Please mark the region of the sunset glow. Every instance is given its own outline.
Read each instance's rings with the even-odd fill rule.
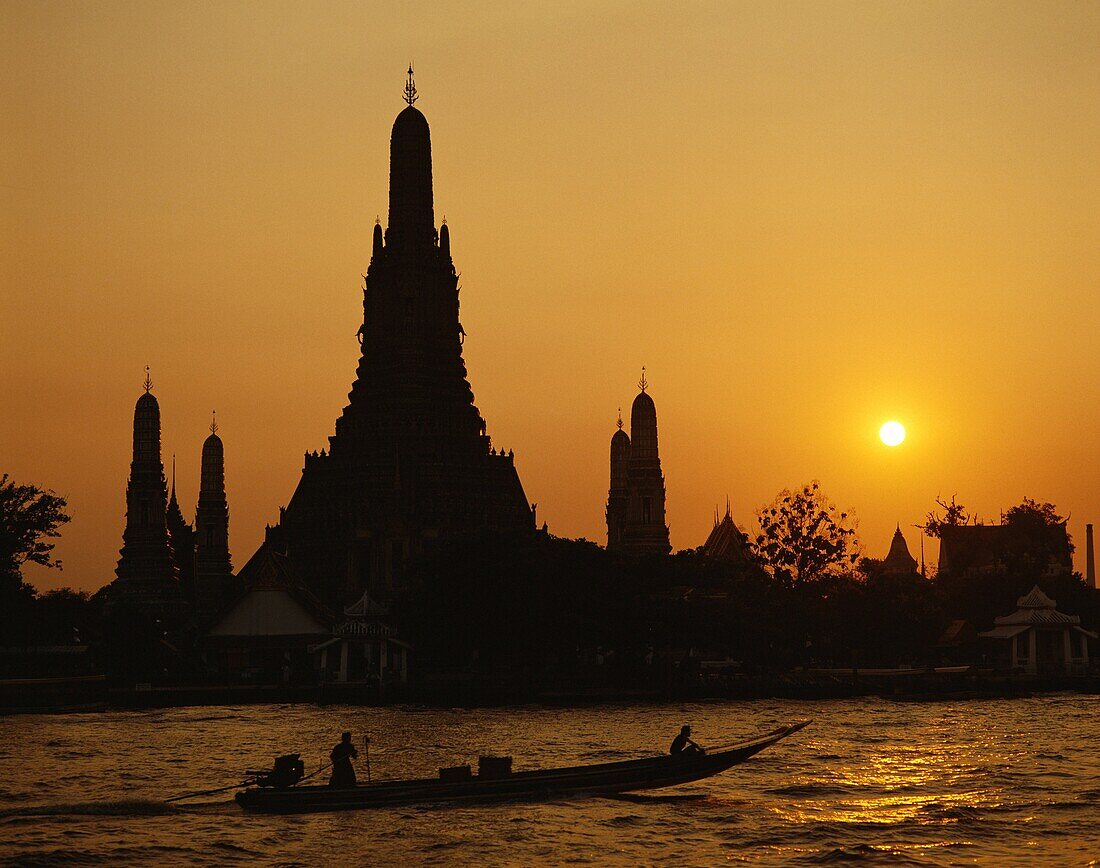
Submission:
[[[883,554],[897,520],[918,522],[940,493],[957,491],[975,511],[994,516],[1025,494],[1056,500],[1083,535],[1099,424],[1095,286],[1100,285],[1099,77],[1095,65],[1096,5],[917,5],[719,4],[698,10],[568,2],[506,6],[278,4],[266,15],[244,4],[185,5],[11,4],[4,13],[15,33],[4,55],[3,220],[1,323],[21,340],[0,340],[6,413],[0,414],[0,446],[8,472],[65,493],[74,516],[58,546],[65,573],[31,572],[34,583],[96,590],[112,578],[120,547],[134,403],[149,364],[163,412],[163,454],[176,454],[179,502],[195,510],[200,450],[214,406],[222,429],[234,561],[244,563],[292,495],[307,450],[324,449],[356,371],[363,284],[376,214],[387,219],[388,141],[410,56],[434,142],[436,215],[447,217],[460,282],[465,361],[494,445],[512,449],[528,497],[554,534],[606,541],[607,443],[644,363],[657,407],[673,549],[700,546],[727,494],[739,522],[783,489],[817,477],[833,498],[856,511],[868,550]],[[866,460],[865,439],[892,411],[923,420],[922,450],[887,468]],[[1062,385],[1067,370],[1083,388]]]

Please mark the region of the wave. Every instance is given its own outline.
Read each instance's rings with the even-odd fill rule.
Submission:
[[[807,797],[841,795],[851,794],[853,788],[844,786],[810,783],[812,784],[795,784],[767,789],[763,792],[773,795],[800,797]]]
[[[122,846],[104,850],[68,848],[42,849],[22,854],[5,861],[5,865],[19,866],[23,868],[52,868],[56,866],[138,864],[164,864],[167,859],[172,864],[192,864],[202,854],[194,848],[162,845],[150,845],[143,847]]]
[[[931,863],[916,859],[909,855],[892,847],[877,847],[867,844],[858,844],[848,847],[839,847],[802,857],[798,860],[814,864],[828,864],[861,861],[880,862],[884,864],[897,865],[923,866]]]
[[[62,803],[30,806],[0,810],[0,818],[27,816],[91,816],[95,815],[110,816],[152,816],[179,813],[179,808],[160,800],[131,799],[129,800],[110,800],[94,802]]]
[[[677,803],[681,802],[712,801],[706,793],[682,793],[663,795],[649,795],[641,793],[622,793],[607,795],[607,799],[644,804]]]
[[[922,806],[921,813],[935,819],[952,820],[981,820],[986,810],[974,806],[955,804],[957,805],[947,805],[937,802],[933,802]]]
[[[53,866],[74,866],[110,864],[112,860],[110,856],[90,850],[61,848],[63,849],[42,850],[9,858],[4,864],[16,866],[23,868],[53,868]]]

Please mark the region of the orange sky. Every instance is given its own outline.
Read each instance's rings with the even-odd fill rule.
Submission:
[[[28,574],[39,587],[97,588],[112,578],[121,536],[133,408],[148,363],[162,409],[165,462],[177,452],[180,502],[194,515],[201,444],[214,407],[225,444],[234,564],[241,567],[296,486],[304,451],[323,448],[355,374],[361,291],[375,215],[387,213],[388,138],[410,57],[433,136],[437,218],[446,214],[462,285],[465,352],[477,401],[496,445],[513,448],[528,496],[555,534],[604,540],[608,445],[618,406],[629,407],[644,363],[658,411],[673,547],[700,545],[727,493],[742,524],[780,489],[817,477],[836,502],[856,510],[868,554],[884,555],[895,522],[912,526],[942,493],[991,518],[1026,495],[1056,502],[1079,543],[1097,510],[1097,321],[1100,251],[1100,5],[1084,3],[557,3],[553,4],[8,2],[0,6],[3,33],[0,156],[0,470],[65,494],[74,517],[58,547],[66,571]],[[878,426],[890,417],[906,424],[910,439],[896,451],[878,443]]]

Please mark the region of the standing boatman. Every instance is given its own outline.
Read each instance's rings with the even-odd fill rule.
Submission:
[[[352,736],[350,731],[344,731],[341,740],[330,752],[330,758],[332,762],[332,770],[329,783],[330,787],[348,788],[356,786],[356,774],[351,761],[358,758],[358,753],[352,742]]]

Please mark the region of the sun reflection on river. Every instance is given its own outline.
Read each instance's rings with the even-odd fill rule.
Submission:
[[[829,798],[799,799],[788,804],[773,806],[772,811],[788,822],[867,824],[891,825],[906,822],[932,825],[953,823],[986,809],[1000,807],[1004,795],[995,788],[965,785],[968,777],[975,783],[975,767],[970,756],[956,744],[950,749],[927,745],[919,747],[883,744],[859,763],[838,764],[814,778],[814,784],[830,794]]]

